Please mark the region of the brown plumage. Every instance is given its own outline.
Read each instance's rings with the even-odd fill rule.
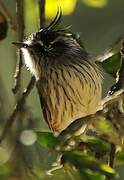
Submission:
[[[49,125],[49,127],[55,131],[61,132],[64,129],[73,121],[78,118],[82,117],[95,112],[99,102],[100,102],[101,96],[101,79],[97,68],[94,63],[86,62],[85,63],[77,62],[79,63],[69,64],[65,66],[63,64],[60,68],[59,66],[53,67],[49,66],[45,72],[45,76],[42,76],[37,85],[38,86],[38,90],[41,100],[41,106],[42,106],[45,117]]]
[[[24,55],[24,60],[26,65],[34,76],[36,77],[37,83],[37,87],[45,120],[46,120],[49,126],[53,131],[60,132],[66,128],[70,123],[78,118],[94,113],[101,99],[101,76],[100,71],[96,64],[90,58],[85,49],[80,46],[76,39],[74,39],[72,34],[66,32],[62,29],[56,30],[56,25],[60,19],[61,14],[58,13],[55,19],[49,27],[42,29],[38,32],[31,35],[27,40],[22,43],[17,44],[21,44],[21,48]]]

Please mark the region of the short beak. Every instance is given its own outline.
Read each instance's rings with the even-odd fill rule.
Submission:
[[[21,42],[12,42],[12,44],[16,46],[18,48],[27,48],[29,46],[25,43]]]

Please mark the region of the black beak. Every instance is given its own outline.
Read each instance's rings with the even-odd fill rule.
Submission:
[[[26,43],[20,42],[12,42],[12,44],[16,46],[18,48],[28,48],[28,45]]]

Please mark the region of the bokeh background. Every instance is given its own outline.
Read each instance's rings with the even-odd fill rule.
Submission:
[[[46,24],[48,24],[55,16],[58,6],[61,6],[63,13],[63,17],[61,23],[63,27],[67,26],[72,25],[71,30],[73,33],[77,33],[79,34],[84,45],[87,50],[91,55],[95,56],[104,52],[107,48],[112,46],[120,37],[124,37],[124,1],[122,0],[64,0],[59,1],[55,0],[46,0]],[[6,38],[0,42],[0,120],[1,124],[8,118],[12,112],[16,99],[12,92],[12,89],[14,81],[13,75],[15,70],[16,60],[16,50],[14,46],[13,48],[12,42],[17,40],[17,33],[9,27],[8,32]],[[31,33],[39,29],[39,23],[38,0],[24,0],[25,4],[25,37]],[[43,120],[39,99],[36,89],[34,88],[31,93],[27,100],[27,104],[28,110],[33,118],[33,128],[48,129],[47,125]],[[47,150],[43,148],[38,148],[38,152],[40,156],[40,166],[44,169],[49,169],[49,165],[51,164],[53,158],[53,154]],[[37,164],[38,164],[39,159],[37,160],[38,157],[37,152],[33,146],[37,146],[38,145],[33,145],[24,148],[26,152],[30,163],[30,155],[33,156],[32,161]],[[103,94],[105,95],[111,85],[113,84],[114,80],[112,77],[105,73],[104,74]],[[13,18],[16,18],[16,6],[15,1],[9,0],[3,0],[6,6],[11,14]],[[22,82],[22,89],[24,89],[28,83],[31,76],[24,66],[23,68],[21,80]],[[123,179],[123,171],[124,165],[119,167],[120,176],[119,180]],[[59,179],[65,179],[65,175],[61,174],[61,178],[60,176]],[[43,179],[47,179],[43,173],[40,178]],[[10,155],[5,162],[13,155],[10,152]],[[2,165],[5,165],[1,159],[0,161]],[[1,130],[3,128],[2,125],[0,127]],[[72,179],[68,175],[68,179]],[[0,159],[3,155],[0,154]],[[59,177],[56,175],[56,180]],[[50,179],[55,179],[53,177]]]

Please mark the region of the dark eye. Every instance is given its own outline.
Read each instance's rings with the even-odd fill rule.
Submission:
[[[28,44],[23,44],[24,49],[25,48],[28,48],[29,47]]]

